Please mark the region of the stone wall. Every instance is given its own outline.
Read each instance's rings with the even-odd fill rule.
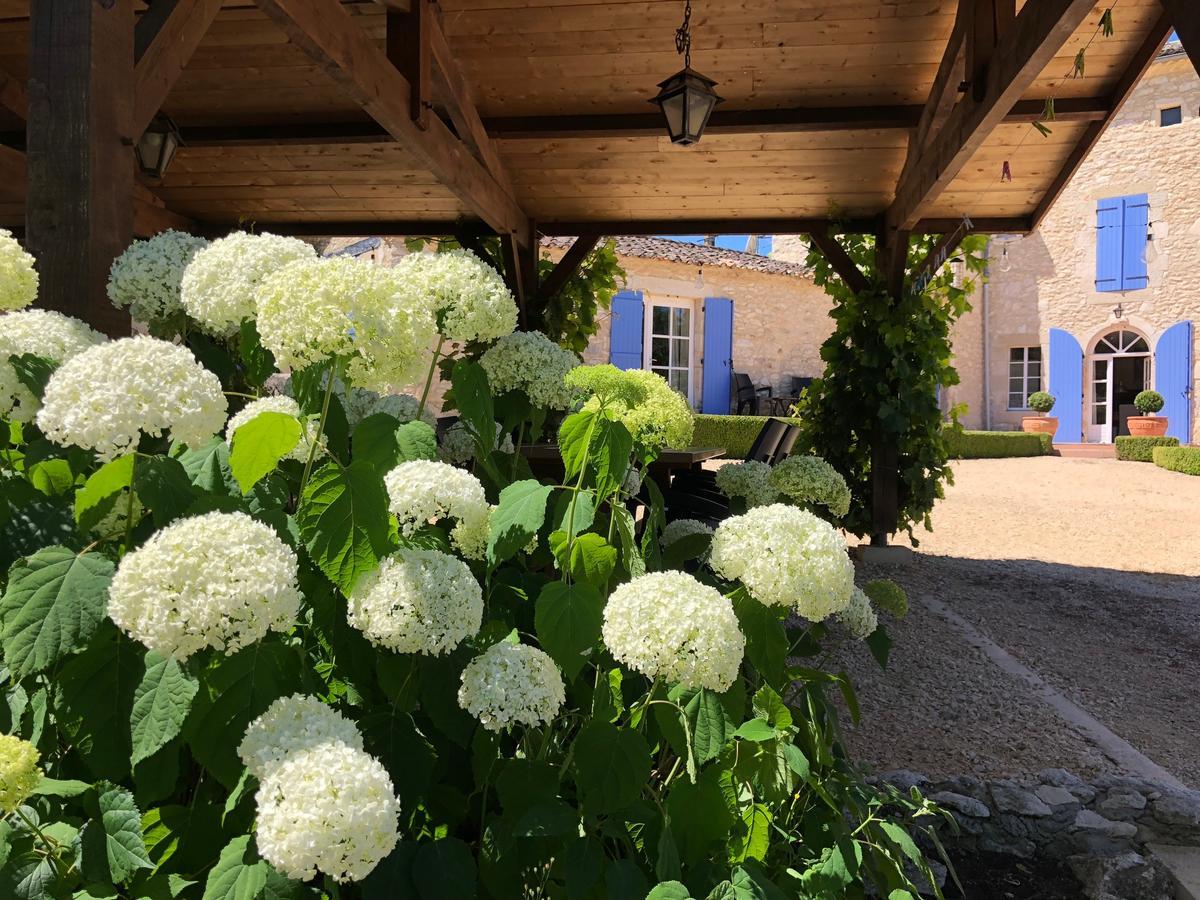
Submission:
[[[990,359],[987,373],[990,414],[972,418],[972,425],[1002,429],[1017,428],[1023,411],[1007,409],[1008,352],[1013,347],[1040,345],[1047,358],[1049,328],[1061,328],[1073,334],[1087,353],[1100,336],[1124,323],[1142,332],[1153,344],[1164,329],[1184,319],[1200,324],[1200,99],[1200,79],[1186,56],[1177,55],[1156,62],[1034,234],[991,246],[991,278],[987,307]],[[1095,291],[1096,207],[1098,199],[1141,193],[1149,194],[1152,242],[1148,255],[1150,286],[1143,290],[1119,293]],[[966,378],[962,398],[983,411],[983,352],[964,347],[959,353],[961,370],[979,372]],[[983,333],[981,297],[976,312],[959,323],[960,337]],[[1158,125],[1161,107],[1182,105],[1183,124],[1163,128]],[[1200,390],[1193,388],[1193,441],[1200,440]],[[1200,381],[1200,326],[1193,356]],[[1020,156],[1012,161],[1015,182],[1020,180]],[[1001,265],[1006,245],[1009,262]],[[1113,311],[1120,304],[1120,319]]]

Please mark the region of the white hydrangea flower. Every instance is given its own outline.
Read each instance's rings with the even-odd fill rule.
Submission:
[[[0,315],[0,417],[23,423],[32,421],[40,406],[38,399],[18,378],[9,357],[32,354],[60,364],[91,347],[104,342],[106,338],[81,321],[54,311],[34,309]]]
[[[665,526],[660,536],[660,544],[664,549],[684,537],[703,534],[712,535],[714,530],[708,525],[698,520],[685,518],[674,520]]]
[[[847,607],[837,614],[837,619],[856,639],[863,640],[869,637],[878,628],[878,618],[869,598],[858,586],[853,588],[850,602]]]
[[[541,332],[515,332],[502,337],[480,357],[479,361],[488,376],[489,386],[496,395],[519,389],[528,397],[533,407],[566,410],[572,405],[576,393],[563,381],[566,374],[580,365],[579,359],[574,353],[559,346]]]
[[[570,390],[595,395],[585,403],[584,409],[598,409],[602,399],[641,446],[654,449],[666,447],[684,448],[691,445],[694,428],[694,415],[685,397],[673,389],[663,377],[654,372],[639,369],[621,370],[610,364],[575,367],[564,378]]]
[[[770,483],[776,491],[802,504],[818,504],[827,508],[834,516],[841,518],[849,512],[851,498],[850,491],[844,479],[829,463],[817,456],[805,455],[793,455],[775,464],[770,471]]]
[[[124,556],[110,585],[108,615],[126,634],[161,654],[182,660],[204,648],[213,647],[229,655],[264,638],[271,631],[285,631],[295,621],[300,605],[297,556],[270,527],[243,513],[213,513],[182,519],[156,532],[143,545]]]
[[[565,687],[559,670],[548,654],[531,646],[504,641],[494,644],[468,664],[462,674],[458,700],[461,707],[479,720],[490,731],[501,731],[515,724],[531,727],[552,721],[565,701]]]
[[[447,429],[439,441],[438,454],[441,461],[454,465],[465,465],[474,459],[476,448],[473,434],[464,421],[459,420]],[[492,449],[508,454],[513,453],[515,448],[510,434],[502,432],[502,425],[495,422],[495,438]]]
[[[218,377],[201,366],[187,348],[145,335],[98,344],[67,360],[49,379],[36,423],[48,439],[63,445],[74,445],[95,450],[102,460],[109,460],[136,447],[140,434],[159,436],[169,429],[173,440],[185,445],[200,446],[223,429],[227,406]]]
[[[255,291],[265,277],[295,261],[316,259],[316,251],[311,245],[299,239],[266,233],[254,234],[236,232],[218,239],[196,252],[186,269],[180,285],[180,300],[185,311],[209,333],[219,336],[227,336],[237,331],[243,321],[255,315]]]
[[[483,607],[482,589],[466,564],[457,558],[435,550],[401,549],[382,560],[376,569],[359,580],[350,594],[347,617],[349,624],[363,633],[371,643],[401,653],[415,653],[434,656],[453,651],[463,640],[478,633],[482,623]]]
[[[513,332],[517,325],[518,311],[513,296],[497,272],[469,251],[457,249],[439,253],[414,253],[403,257],[393,270],[406,292],[415,297],[426,299],[436,317],[440,334],[453,342],[491,341]]]
[[[280,365],[296,370],[336,357],[349,358],[345,378],[352,384],[374,390],[386,390],[389,385],[414,383],[425,375],[436,332],[434,320],[426,301],[403,291],[394,271],[350,256],[296,261],[264,278],[256,291],[257,323],[263,346],[271,351]]]
[[[291,754],[327,743],[340,743],[359,751],[363,750],[363,740],[355,724],[317,698],[301,694],[276,699],[267,710],[249,725],[238,749],[240,759],[254,777],[261,780],[281,762]]]
[[[114,306],[128,310],[135,320],[148,323],[163,321],[181,313],[180,286],[185,271],[195,254],[209,243],[206,239],[175,230],[166,230],[147,240],[135,240],[112,264],[106,291]]]
[[[486,528],[490,509],[482,483],[471,473],[442,462],[426,460],[415,460],[402,463],[387,473],[384,479],[389,498],[389,510],[397,516],[400,532],[408,537],[425,524],[448,518],[458,520],[458,525],[451,531],[451,539],[468,558],[478,558],[478,537],[482,530],[486,546]]]
[[[400,807],[389,773],[379,761],[357,748],[335,741],[296,751],[271,768],[261,782],[256,798],[258,811],[256,840],[259,852],[276,870],[293,879],[308,880],[321,872],[340,882],[362,881],[393,850],[397,842]]]
[[[261,414],[269,412],[279,413],[291,416],[301,421],[304,426],[300,441],[286,458],[302,461],[306,461],[317,431],[317,423],[312,421],[303,421],[299,407],[295,400],[285,395],[269,395],[252,401],[231,417],[226,427],[225,438],[227,444],[232,448],[235,431]]]
[[[622,585],[611,594],[605,607],[602,634],[605,645],[617,660],[652,679],[659,678],[691,688],[706,688],[719,692],[727,690],[736,679],[744,652],[745,641],[730,600],[715,589],[682,572],[659,572],[644,575]]]
[[[640,469],[633,465],[630,465],[623,478],[620,488],[620,492],[627,497],[636,497],[640,492],[643,485],[645,471]]]
[[[820,621],[846,608],[851,598],[854,571],[843,538],[830,524],[805,510],[783,504],[774,504],[749,510],[746,514],[725,519],[714,532],[709,564],[717,574],[728,580],[739,580],[756,600],[768,606],[794,606],[798,614],[811,621]]]
[[[730,498],[743,498],[748,509],[774,503],[778,498],[778,492],[772,482],[770,464],[757,460],[746,460],[723,465],[715,471],[715,481],[719,490]]]
[[[428,405],[422,411],[419,398],[407,393],[393,394],[378,394],[357,387],[350,390],[351,395],[362,394],[362,402],[366,404],[359,421],[370,415],[382,413],[393,416],[402,424],[418,420],[422,421],[434,428],[437,426],[437,416]]]
[[[0,312],[23,309],[33,303],[37,296],[39,280],[34,257],[26,251],[7,229],[0,228]]]

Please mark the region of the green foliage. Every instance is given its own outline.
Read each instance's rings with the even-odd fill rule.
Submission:
[[[1144,415],[1159,413],[1165,404],[1165,400],[1161,394],[1156,391],[1150,390],[1143,390],[1136,395],[1134,399],[1134,406]]]
[[[874,532],[871,473],[873,449],[898,475],[897,519],[888,531],[913,530],[919,523],[931,530],[930,512],[953,476],[948,466],[949,448],[939,404],[939,389],[959,383],[949,337],[955,322],[970,309],[969,296],[986,268],[983,237],[965,237],[954,260],[932,273],[921,290],[912,276],[936,244],[937,236],[913,237],[909,243],[905,284],[899,297],[889,297],[877,268],[874,238],[863,235],[846,235],[839,239],[851,258],[867,276],[873,287],[857,295],[847,287],[822,254],[813,249],[807,259],[816,281],[833,299],[834,331],[820,350],[826,372],[807,389],[796,410],[803,426],[798,448],[825,458],[845,479],[853,497],[850,511],[840,524],[859,537]],[[951,410],[951,423],[957,423],[957,410]]]
[[[953,459],[974,459],[1024,457],[1047,455],[1052,452],[1051,435],[1020,432],[969,431],[957,428],[946,428],[944,432],[947,444],[949,457]]]
[[[277,412],[263,412],[239,427],[233,436],[230,458],[230,468],[243,493],[247,493],[264,477],[276,468],[280,461],[294,451],[302,436],[301,424],[294,416]]]
[[[743,459],[769,418],[760,416],[724,415],[701,414],[696,416],[692,444],[697,447],[725,447],[725,458]],[[783,417],[783,421],[793,424],[799,424],[800,420],[796,418]]]
[[[1042,415],[1048,414],[1054,406],[1056,401],[1055,397],[1047,392],[1041,391],[1037,391],[1029,395],[1027,402],[1029,408],[1034,411]]]
[[[1200,447],[1168,447],[1164,446],[1152,448],[1152,460],[1155,465],[1170,471],[1193,475],[1200,475]]]
[[[1178,438],[1165,436],[1143,436],[1121,435],[1114,439],[1117,459],[1127,461],[1153,462],[1153,450],[1158,447],[1178,447],[1180,443]]]

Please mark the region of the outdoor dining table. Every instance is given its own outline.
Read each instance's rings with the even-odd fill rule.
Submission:
[[[671,478],[676,472],[689,469],[700,468],[704,461],[724,456],[726,451],[724,447],[695,447],[683,449],[663,449],[649,468],[649,475],[662,491],[669,487]],[[562,463],[558,446],[554,444],[534,444],[520,446],[520,452],[530,463],[531,469],[537,474],[556,472],[557,477],[561,477]]]

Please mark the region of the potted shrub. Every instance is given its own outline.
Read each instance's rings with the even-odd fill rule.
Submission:
[[[1058,429],[1059,421],[1056,417],[1047,416],[1057,400],[1048,392],[1038,391],[1030,395],[1028,399],[1028,407],[1039,415],[1023,417],[1021,421],[1022,431],[1030,433],[1040,433],[1049,434],[1052,438]]]
[[[1160,417],[1156,415],[1164,406],[1165,400],[1161,394],[1152,390],[1144,390],[1135,397],[1134,404],[1142,415],[1138,416],[1130,416],[1127,420],[1130,434],[1134,436],[1161,436],[1165,434],[1169,425],[1168,417]]]

